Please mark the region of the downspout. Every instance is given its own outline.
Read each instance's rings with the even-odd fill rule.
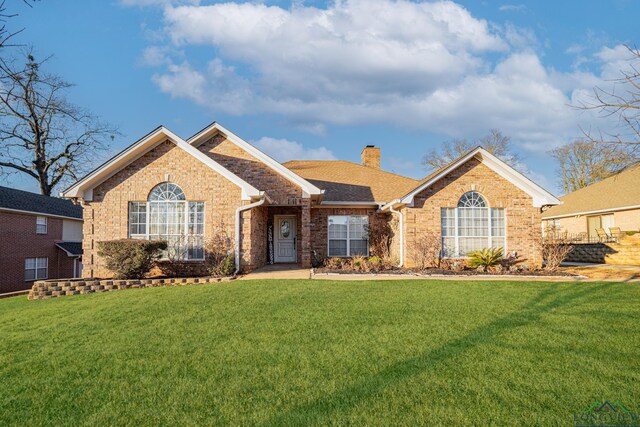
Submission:
[[[397,210],[393,208],[393,201],[389,206],[389,210],[393,213],[398,215],[399,219],[400,239],[400,256],[399,267],[403,267],[404,263],[404,216],[402,212]]]
[[[240,269],[240,246],[241,242],[240,233],[240,217],[242,212],[253,208],[262,205],[266,201],[266,197],[263,197],[262,199],[256,202],[247,205],[241,206],[236,209],[235,226],[235,261],[236,267],[234,275],[237,275]]]

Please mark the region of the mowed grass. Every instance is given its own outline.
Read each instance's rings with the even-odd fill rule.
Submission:
[[[30,302],[23,297],[0,300],[0,425],[340,425],[573,425],[573,413],[589,407],[594,401],[615,400],[632,409],[640,408],[640,288],[638,284],[609,283],[460,282],[444,281],[350,282],[300,281],[243,281],[220,284],[131,290]]]

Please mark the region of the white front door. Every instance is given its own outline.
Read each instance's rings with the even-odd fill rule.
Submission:
[[[296,216],[276,216],[275,219],[275,262],[292,263],[297,261],[296,252]]]

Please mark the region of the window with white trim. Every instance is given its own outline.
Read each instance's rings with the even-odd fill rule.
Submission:
[[[25,281],[30,281],[47,279],[48,275],[48,258],[25,258]]]
[[[36,219],[36,234],[47,234],[48,230],[48,218],[44,216],[37,216]]]
[[[367,256],[369,251],[368,232],[368,216],[328,216],[328,256],[334,257],[361,256]]]
[[[168,247],[162,258],[196,260],[204,260],[204,202],[187,201],[184,193],[178,185],[166,182],[157,186],[150,192],[147,202],[129,202],[129,234],[130,238],[167,241]]]
[[[504,209],[500,208],[490,208],[483,196],[476,192],[466,192],[460,199],[456,208],[441,208],[441,229],[443,256],[448,258],[465,257],[471,252],[485,248],[506,248],[506,225]]]

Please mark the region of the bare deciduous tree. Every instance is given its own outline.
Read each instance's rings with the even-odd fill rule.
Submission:
[[[31,52],[26,52],[22,61],[0,59],[0,161],[0,172],[5,173],[19,173],[34,178],[38,183],[41,194],[50,195],[55,187],[71,179],[77,179],[78,175],[88,170],[96,157],[96,151],[106,149],[105,141],[117,133],[116,129],[103,123],[89,112],[70,103],[65,97],[65,93],[72,85],[55,75],[45,73],[41,68],[46,61],[36,61]]]
[[[456,139],[449,141],[443,143],[439,150],[433,150],[426,156],[423,161],[427,168],[434,170],[439,169],[460,157],[478,146],[482,146],[486,150],[510,164],[515,165],[519,163],[519,156],[513,150],[510,138],[497,129],[491,129],[487,135],[474,142],[469,141],[465,139]]]
[[[581,129],[587,140],[593,142],[610,145],[621,145],[628,146],[634,150],[639,150],[640,144],[640,50],[627,46],[629,53],[629,64],[628,68],[620,70],[620,78],[613,80],[609,89],[604,89],[600,87],[595,87],[590,101],[583,101],[574,106],[579,109],[599,111],[605,117],[617,117],[619,121],[619,130],[605,133],[601,131],[593,132],[589,129]]]
[[[6,23],[8,19],[16,17],[18,13],[11,12],[7,9],[6,0],[0,0],[0,48],[10,46],[12,46],[11,40],[18,34],[22,32],[24,28],[17,30],[11,30],[8,28]],[[31,7],[33,3],[38,0],[22,0],[23,3],[28,6]]]
[[[577,140],[548,152],[558,162],[559,168],[558,173],[564,190],[568,193],[583,188],[617,173],[636,161],[637,157],[634,151],[625,146],[610,144],[600,144],[595,141]]]

